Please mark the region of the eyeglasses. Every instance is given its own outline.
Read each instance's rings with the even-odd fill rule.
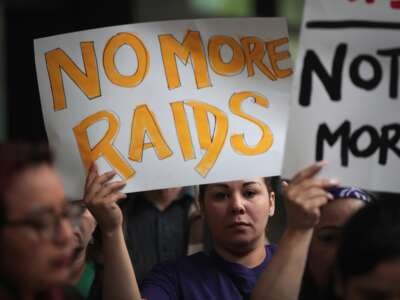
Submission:
[[[48,209],[42,210],[37,212],[33,215],[25,219],[19,220],[6,221],[4,226],[9,227],[25,227],[30,228],[36,232],[39,236],[45,239],[52,240],[55,238],[60,231],[61,223],[62,219],[66,219],[71,222],[71,225],[76,226],[80,226],[80,220],[82,215],[85,211],[86,207],[82,201],[70,201],[64,208],[61,213],[57,214],[53,211]]]

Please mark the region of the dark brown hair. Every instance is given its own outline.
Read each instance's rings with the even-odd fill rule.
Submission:
[[[43,143],[34,143],[19,141],[12,142],[0,143],[0,227],[4,224],[6,215],[5,194],[16,175],[28,168],[42,164],[47,164],[52,165],[53,161],[53,157],[47,144]]]

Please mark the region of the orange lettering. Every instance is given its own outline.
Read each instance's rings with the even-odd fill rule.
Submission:
[[[112,37],[107,43],[104,50],[103,57],[103,62],[105,73],[109,80],[113,83],[120,86],[129,88],[130,87],[134,87],[138,85],[142,82],[146,75],[148,70],[149,64],[149,58],[147,50],[145,46],[142,42],[136,35],[129,33],[119,33]],[[136,55],[137,59],[137,67],[136,72],[130,75],[124,75],[119,72],[115,64],[115,54],[123,45],[127,45],[131,47],[134,51]]]
[[[81,158],[86,169],[89,169],[90,165],[100,157],[103,156],[116,170],[120,172],[125,179],[131,178],[135,173],[134,169],[124,160],[122,155],[113,147],[112,143],[119,129],[119,122],[115,115],[107,111],[100,111],[86,118],[76,126],[73,129],[74,134],[77,142]],[[89,143],[89,139],[87,133],[87,129],[94,124],[105,119],[108,124],[108,129],[104,137],[92,149]]]
[[[196,84],[198,89],[211,86],[206,59],[203,48],[200,33],[196,31],[188,31],[182,44],[178,42],[173,35],[169,34],[159,36],[162,58],[168,86],[170,90],[181,86],[180,78],[175,58],[176,56],[186,65],[190,56],[192,60]]]
[[[81,45],[82,56],[84,67],[84,71],[81,71],[77,65],[72,60],[62,49],[55,49],[45,53],[45,57],[52,93],[54,110],[58,111],[66,108],[66,98],[61,70],[63,70],[75,83],[89,99],[93,99],[101,95],[99,78],[95,52],[93,42],[82,42]]]

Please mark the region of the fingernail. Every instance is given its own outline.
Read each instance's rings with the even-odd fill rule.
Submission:
[[[334,200],[334,196],[330,193],[327,193],[327,198],[330,200]]]
[[[330,178],[329,183],[333,185],[338,185],[340,183],[338,179],[331,179]]]

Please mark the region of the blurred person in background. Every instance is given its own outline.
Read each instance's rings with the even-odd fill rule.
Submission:
[[[52,166],[52,156],[47,146],[20,142],[15,143],[0,144],[0,299],[15,299],[30,300],[37,299],[44,300],[75,299],[64,287],[68,285],[71,272],[71,261],[73,253],[72,243],[73,235],[72,223],[78,222],[83,211],[70,205],[65,196],[64,189],[59,177]]]
[[[79,221],[73,224],[73,250],[70,280],[72,284],[84,299],[88,299],[95,277],[96,268],[95,251],[92,236],[96,227],[96,222],[93,216],[87,208],[85,203],[81,200],[70,203],[83,212]]]
[[[381,199],[377,201],[373,201],[357,212],[344,227],[342,235],[342,239],[338,249],[335,267],[335,276],[331,290],[333,297],[327,297],[324,299],[357,300],[370,300],[374,299],[385,300],[395,300],[400,299],[400,199],[393,198],[391,199]]]
[[[190,186],[188,187],[170,188],[127,194],[127,199],[121,205],[124,214],[125,230],[125,236],[131,259],[134,266],[137,279],[140,283],[151,269],[157,264],[163,261],[176,259],[203,250],[205,236],[204,223],[200,213],[200,209],[198,203],[195,199],[195,188]]]
[[[321,299],[325,290],[332,279],[334,263],[336,256],[337,249],[341,239],[342,228],[352,215],[371,201],[371,197],[366,191],[351,187],[336,187],[329,190],[333,197],[333,201],[330,201],[321,208],[321,215],[318,224],[315,226],[308,254],[306,266],[299,299],[305,300],[310,299]]]
[[[381,256],[382,252],[378,250],[380,244],[388,245],[390,250],[392,244],[399,246],[399,242],[384,242],[397,230],[390,230],[383,235],[384,227],[378,223],[384,219],[382,211],[375,229],[373,217],[368,220],[372,225],[354,228],[354,224],[350,226],[352,233],[349,235],[346,222],[353,223],[353,216],[359,215],[366,207],[377,206],[376,204],[371,204],[372,198],[370,194],[356,188],[336,187],[329,190],[331,200],[319,209],[314,211],[315,217],[315,222],[297,228],[294,235],[281,241],[279,252],[274,258],[269,269],[264,272],[262,279],[258,283],[252,298],[256,300],[260,299],[281,300],[310,299],[393,299],[391,298],[381,298],[384,294],[380,294],[379,298],[374,298],[377,294],[370,289],[371,292],[367,298],[367,288],[362,298],[353,298],[355,294],[341,298],[343,293],[337,294],[338,289],[332,289],[332,281],[339,282],[340,286],[344,286],[341,268],[345,270],[351,269],[355,266],[360,267],[360,274],[370,268],[368,263],[363,263]],[[306,185],[293,185],[285,192],[299,199],[305,196],[311,198],[312,192],[306,192]],[[394,217],[387,213],[388,223],[395,225]],[[361,223],[367,221],[366,216],[363,221],[356,221]],[[397,231],[399,230],[400,219],[398,220]],[[393,209],[395,215],[397,209]],[[346,252],[344,256],[340,252]],[[376,278],[379,282],[379,274]],[[370,258],[359,258],[365,256]],[[337,256],[339,264],[336,263]],[[386,226],[385,231],[390,227]]]

